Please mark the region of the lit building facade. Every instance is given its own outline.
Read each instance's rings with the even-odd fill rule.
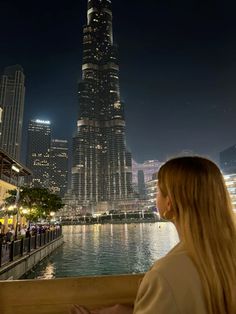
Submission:
[[[63,197],[66,192],[68,183],[68,141],[66,140],[56,139],[52,139],[51,141],[50,154],[50,188],[51,192],[57,194],[61,197]]]
[[[49,188],[50,180],[49,182],[50,176],[49,172],[50,166],[50,157],[51,135],[51,126],[50,121],[36,120],[31,120],[28,127],[27,160],[27,166],[32,172],[32,176],[30,180],[30,186],[37,187]]]
[[[152,175],[152,179],[146,182],[147,196],[147,207],[148,209],[152,209],[156,208],[156,204],[157,188],[157,184],[158,180],[157,177],[157,173],[155,173]]]
[[[8,229],[8,224],[13,224],[15,228],[17,221],[17,215],[13,215],[4,211],[7,209],[5,207],[5,198],[9,196],[8,191],[11,190],[15,190],[21,183],[23,178],[31,175],[31,172],[23,165],[14,159],[4,151],[0,148],[0,165],[1,163],[0,172],[0,228],[2,232],[6,232]]]
[[[79,116],[77,124],[77,132],[73,139],[72,190],[81,204],[99,204],[100,202],[115,203],[125,199],[129,199],[132,193],[132,173],[131,168],[132,162],[131,155],[126,148],[125,135],[125,128],[124,105],[121,101],[120,95],[119,78],[119,67],[117,59],[117,51],[113,43],[112,17],[111,0],[88,0],[87,23],[83,30],[83,53],[82,80],[79,84],[78,92],[79,100]]]
[[[133,183],[139,184],[138,183],[138,171],[143,171],[144,175],[144,181],[146,182],[152,180],[152,178],[153,174],[157,172],[163,163],[157,160],[149,160],[145,161],[142,163],[137,163],[137,162],[133,160],[132,163],[132,175]]]
[[[158,181],[157,177],[158,173],[154,173],[156,174],[153,174],[152,179],[150,180],[146,183],[147,195],[147,208],[150,209],[156,208],[157,187],[157,183]],[[234,211],[236,212],[236,173],[232,174],[230,174],[224,175],[224,178],[230,197],[232,201],[232,206]]]
[[[236,173],[231,174],[225,175],[224,176],[225,181],[230,197],[231,197],[233,210],[236,212]]]
[[[142,163],[137,163],[137,162],[133,160],[132,163],[132,169],[133,187],[134,191],[139,195],[139,198],[143,199],[148,198],[148,190],[147,192],[148,186],[148,182],[152,180],[153,176],[159,169],[162,164],[160,161],[156,160],[149,160],[145,161]]]
[[[223,172],[227,174],[234,173],[236,173],[236,145],[234,145],[230,147],[221,152],[220,153],[220,167]]]
[[[19,65],[15,65],[4,68],[4,73],[1,77],[0,82],[0,111],[1,116],[0,129],[0,147],[16,160],[20,160],[20,154],[22,133],[23,117],[24,108],[25,90],[25,77],[23,72],[23,68]]]

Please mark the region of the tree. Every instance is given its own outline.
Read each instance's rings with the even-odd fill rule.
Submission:
[[[33,187],[35,188],[24,187],[20,187],[20,195],[19,199],[17,203],[18,208],[28,209],[28,213],[23,214],[27,220],[32,221],[36,221],[41,218],[46,219],[50,219],[50,212],[56,212],[64,206],[60,197],[54,194],[50,193],[47,189],[43,188]],[[17,189],[13,190],[8,191],[9,196],[5,198],[5,206],[15,205],[16,203]]]

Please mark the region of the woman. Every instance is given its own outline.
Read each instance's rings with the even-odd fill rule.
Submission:
[[[160,212],[161,217],[174,223],[179,235],[180,243],[164,257],[156,262],[146,274],[140,285],[134,305],[134,309],[120,306],[98,310],[90,313],[101,313],[108,314],[112,313],[161,314],[236,314],[236,231],[231,202],[221,173],[217,166],[209,160],[199,157],[183,157],[170,160],[163,165],[159,171],[158,178],[157,206]],[[80,306],[74,313],[86,313]]]

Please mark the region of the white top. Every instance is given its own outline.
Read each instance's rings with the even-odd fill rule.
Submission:
[[[200,278],[196,268],[194,264],[181,243],[178,243],[167,255],[156,262],[150,270],[145,275],[140,285],[134,306],[134,314],[207,314]]]

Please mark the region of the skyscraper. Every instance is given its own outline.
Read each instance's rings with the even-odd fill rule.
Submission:
[[[144,171],[142,170],[138,170],[138,190],[139,198],[142,199],[146,199],[146,188],[144,178]]]
[[[20,160],[21,139],[22,135],[23,114],[24,108],[25,87],[24,83],[25,81],[25,77],[23,72],[23,68],[19,65],[13,65],[5,68],[4,73],[1,77],[0,82],[0,106],[2,113],[2,121],[0,124],[0,147],[8,153],[11,157],[15,159]]]
[[[45,121],[36,119],[38,120],[32,120],[29,122],[28,131],[27,154],[27,166],[32,172],[31,180],[30,185],[34,187],[38,187],[49,188],[49,182],[50,174],[49,176],[50,162],[50,157],[51,135],[51,126],[50,121]]]
[[[82,79],[78,86],[79,104],[79,115],[77,125],[77,133],[73,139],[73,156],[72,179],[72,188],[73,192],[82,203],[97,204],[100,202],[107,202],[112,203],[129,198],[132,192],[132,186],[131,155],[126,148],[125,137],[125,128],[124,105],[121,101],[120,95],[119,78],[119,68],[117,58],[117,50],[113,43],[112,17],[111,0],[88,0],[87,23],[83,30],[83,54]]]
[[[162,164],[163,163],[157,160],[149,160],[145,161],[142,163],[137,163],[134,159],[132,162],[132,173],[133,183],[138,184],[138,172],[139,170],[143,171],[144,175],[144,181],[145,183],[150,180],[151,180],[154,173],[158,172],[159,169]]]
[[[49,184],[51,192],[57,194],[62,197],[63,197],[67,189],[68,177],[68,140],[52,139],[51,143],[50,154],[50,184]]]

